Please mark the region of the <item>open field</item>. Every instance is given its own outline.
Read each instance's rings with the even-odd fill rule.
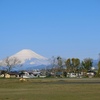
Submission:
[[[100,79],[63,79],[59,78],[61,79],[28,79],[27,82],[20,82],[19,79],[0,79],[0,100],[100,100]]]

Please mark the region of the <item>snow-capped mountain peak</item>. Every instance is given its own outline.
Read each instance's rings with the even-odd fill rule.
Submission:
[[[48,59],[40,55],[29,49],[24,49],[20,51],[19,52],[12,56],[10,57],[16,57],[17,58],[23,63],[27,60],[35,59],[42,60],[46,60]]]
[[[38,54],[31,50],[27,49],[24,49],[15,54],[11,56],[0,61],[0,63],[3,67],[7,65],[7,62],[11,64],[12,62],[12,64],[16,62],[15,61],[19,60],[17,61],[21,63],[18,64],[24,67],[17,67],[16,65],[17,69],[22,70],[23,69],[24,70],[37,69],[42,68],[46,68],[44,67],[49,65],[49,60],[46,58]],[[7,60],[8,58],[8,62]]]

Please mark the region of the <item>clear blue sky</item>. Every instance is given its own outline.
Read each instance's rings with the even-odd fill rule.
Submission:
[[[0,0],[0,59],[10,56],[14,54],[23,49],[30,49],[48,58],[49,58],[53,56],[60,56],[66,58],[68,58],[77,57],[81,59],[87,58],[89,57],[94,59],[98,59],[98,55],[100,52],[100,0]]]

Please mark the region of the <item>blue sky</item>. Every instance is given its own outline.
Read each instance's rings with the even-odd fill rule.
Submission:
[[[60,56],[65,58],[69,58],[76,57],[82,59],[87,58],[89,57],[94,59],[98,59],[98,55],[100,52],[100,0],[0,0],[0,59],[10,56],[14,54],[23,49],[30,49],[48,58],[52,57],[53,56]]]

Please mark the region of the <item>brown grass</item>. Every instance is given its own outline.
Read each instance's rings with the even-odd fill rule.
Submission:
[[[26,82],[20,82],[19,79],[0,79],[0,100],[100,100],[100,84],[66,84],[60,83],[60,84],[58,83],[62,81],[61,79],[56,79],[58,80],[54,79],[28,79],[28,81]],[[73,80],[62,80],[64,81],[69,82],[71,82],[69,81],[74,82]],[[79,80],[75,80],[75,83],[77,81]],[[80,79],[79,82],[81,81]],[[91,80],[90,81],[91,83]]]

